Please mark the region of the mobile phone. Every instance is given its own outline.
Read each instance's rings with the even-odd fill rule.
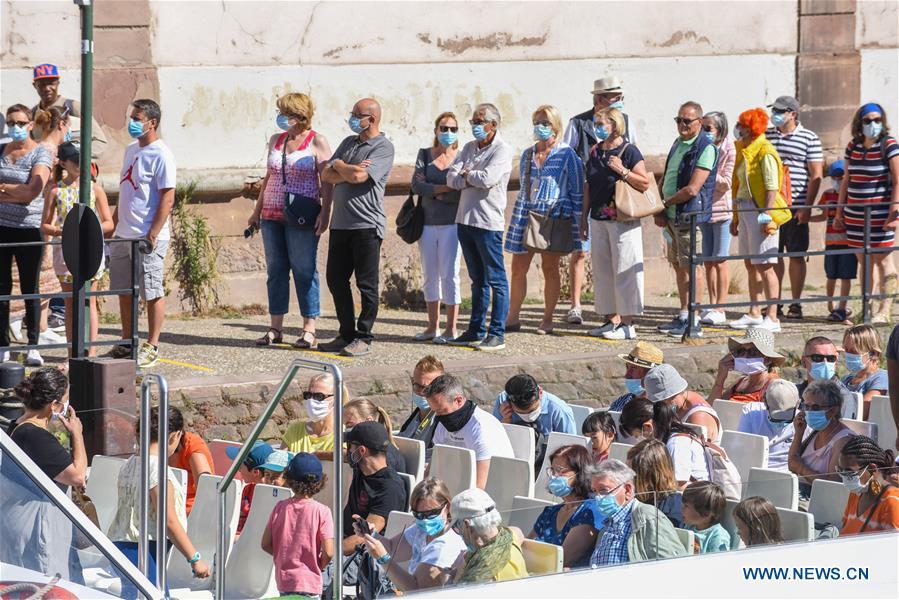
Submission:
[[[355,517],[354,521],[364,536],[365,535],[371,535],[372,533],[371,525],[362,517]]]

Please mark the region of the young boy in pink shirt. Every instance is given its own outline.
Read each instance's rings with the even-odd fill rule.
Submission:
[[[293,456],[285,471],[285,484],[295,492],[293,498],[279,502],[273,510],[261,541],[263,550],[273,555],[277,587],[281,594],[302,595],[317,598],[322,594],[322,571],[334,556],[335,546],[332,514],[330,508],[312,498],[323,489],[325,481],[321,463],[315,455],[302,452]]]

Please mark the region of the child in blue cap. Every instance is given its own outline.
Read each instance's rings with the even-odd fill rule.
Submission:
[[[264,476],[265,472],[262,467],[267,461],[270,455],[275,451],[272,446],[262,441],[257,440],[244,460],[246,472],[241,474],[245,484],[242,492],[239,519],[237,529],[237,536],[241,532],[249,513],[256,484],[264,482]],[[226,450],[226,454],[232,461],[236,458],[240,448],[239,446],[229,446]]]
[[[839,190],[845,171],[845,164],[843,160],[837,160],[829,166],[827,174],[831,181],[831,188],[826,190],[817,205],[823,209],[821,213],[812,217],[811,221],[826,221],[825,246],[827,250],[849,250],[845,226],[833,224],[837,209],[826,206],[838,204]],[[854,253],[824,256],[824,264],[826,279],[826,289],[828,297],[846,296],[850,294],[852,283],[857,274],[857,259]],[[847,301],[843,300],[836,303],[831,300],[828,304],[829,315],[827,320],[852,325],[850,317],[853,311],[847,308]],[[839,294],[834,293],[839,282]]]

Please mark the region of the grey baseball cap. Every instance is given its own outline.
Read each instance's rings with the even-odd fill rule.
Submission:
[[[649,370],[644,379],[644,386],[648,399],[654,403],[667,400],[682,392],[688,388],[688,383],[677,371],[671,364],[661,364]]]
[[[800,104],[796,98],[789,96],[781,96],[776,99],[774,103],[767,107],[779,110],[785,110],[798,113],[800,110]]]

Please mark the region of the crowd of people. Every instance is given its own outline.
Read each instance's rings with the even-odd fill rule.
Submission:
[[[421,230],[415,233],[421,256],[428,324],[414,339],[490,351],[505,348],[505,332],[522,331],[520,312],[528,288],[527,275],[535,254],[540,254],[545,309],[536,334],[552,334],[561,287],[561,258],[567,255],[572,301],[565,320],[575,325],[585,322],[580,300],[587,254],[591,255],[596,311],[602,321],[588,333],[610,340],[635,340],[644,305],[643,221],[619,209],[623,196],[655,194],[656,178],[648,171],[625,107],[623,84],[617,76],[606,76],[594,82],[592,108],[565,121],[555,105],[541,104],[531,115],[535,144],[521,150],[517,170],[521,185],[507,223],[507,194],[516,152],[501,134],[503,119],[494,103],[476,104],[468,121],[473,140],[462,140],[460,115],[444,111],[434,118],[433,138],[418,153],[410,189],[419,196]],[[848,295],[862,249],[891,247],[899,219],[899,143],[891,136],[883,106],[871,102],[855,110],[844,158],[826,167],[832,188],[819,197],[825,171],[820,139],[800,122],[801,105],[794,97],[780,96],[767,109],[753,107],[740,113],[732,129],[723,111],[706,112],[697,101],[683,102],[674,118],[676,131],[657,189],[662,210],[652,216],[667,244],[667,257],[676,274],[680,310],[660,331],[675,336],[727,321],[724,311],[713,307],[688,317],[688,282],[707,283],[710,305],[726,303],[730,284],[727,259],[735,235],[749,275],[750,309],[729,326],[781,331],[780,316],[801,320],[806,257],[778,258],[778,253],[808,251],[810,220],[827,220],[826,247],[843,253],[825,256],[828,292]],[[382,129],[382,106],[372,97],[354,103],[346,123],[351,131],[333,151],[326,137],[313,129],[314,103],[307,93],[287,93],[276,100],[278,132],[268,139],[262,188],[248,223],[250,231],[261,230],[267,271],[269,330],[254,342],[261,346],[283,343],[292,276],[303,324],[293,347],[360,356],[371,351],[379,305],[380,249],[388,228],[384,204],[385,189],[394,161],[394,146]],[[80,105],[59,95],[59,70],[45,63],[34,68],[34,84],[41,102],[32,109],[17,103],[5,111],[10,141],[3,145],[0,166],[0,231],[5,242],[34,242],[61,234],[61,222],[78,197],[77,181],[79,125]],[[133,101],[127,131],[136,141],[127,147],[120,175],[118,206],[111,212],[102,189],[95,185],[90,200],[108,237],[119,240],[148,239],[153,251],[138,256],[141,299],[145,300],[150,332],[137,353],[141,368],[156,364],[165,308],[163,273],[176,180],[175,156],[160,138],[161,110],[152,99]],[[39,293],[43,249],[35,245],[0,248],[0,295],[10,294],[15,259],[22,293]],[[326,279],[340,327],[336,338],[320,343],[315,323],[320,315],[318,241],[328,231]],[[871,254],[872,277],[883,296],[873,322],[887,322],[897,280],[891,252]],[[132,244],[111,243],[107,265],[112,289],[130,288]],[[24,320],[29,344],[37,344],[42,327],[40,301],[28,300]],[[461,260],[471,280],[472,311],[464,328],[459,322]],[[56,247],[52,264],[63,290],[71,288],[71,279]],[[845,323],[852,313],[843,300],[831,301],[829,319]],[[8,346],[9,302],[0,302],[0,346]],[[129,297],[120,297],[123,339],[131,338]],[[94,125],[94,150],[103,149],[102,129]],[[110,350],[112,357],[131,356],[126,343]],[[43,363],[36,349],[24,357],[31,366]],[[351,286],[352,277],[361,297],[357,316]],[[786,273],[792,291],[789,300],[781,291]],[[511,273],[507,275],[503,252],[511,254]],[[784,314],[776,301],[790,302]],[[90,338],[97,337],[95,315]]]

